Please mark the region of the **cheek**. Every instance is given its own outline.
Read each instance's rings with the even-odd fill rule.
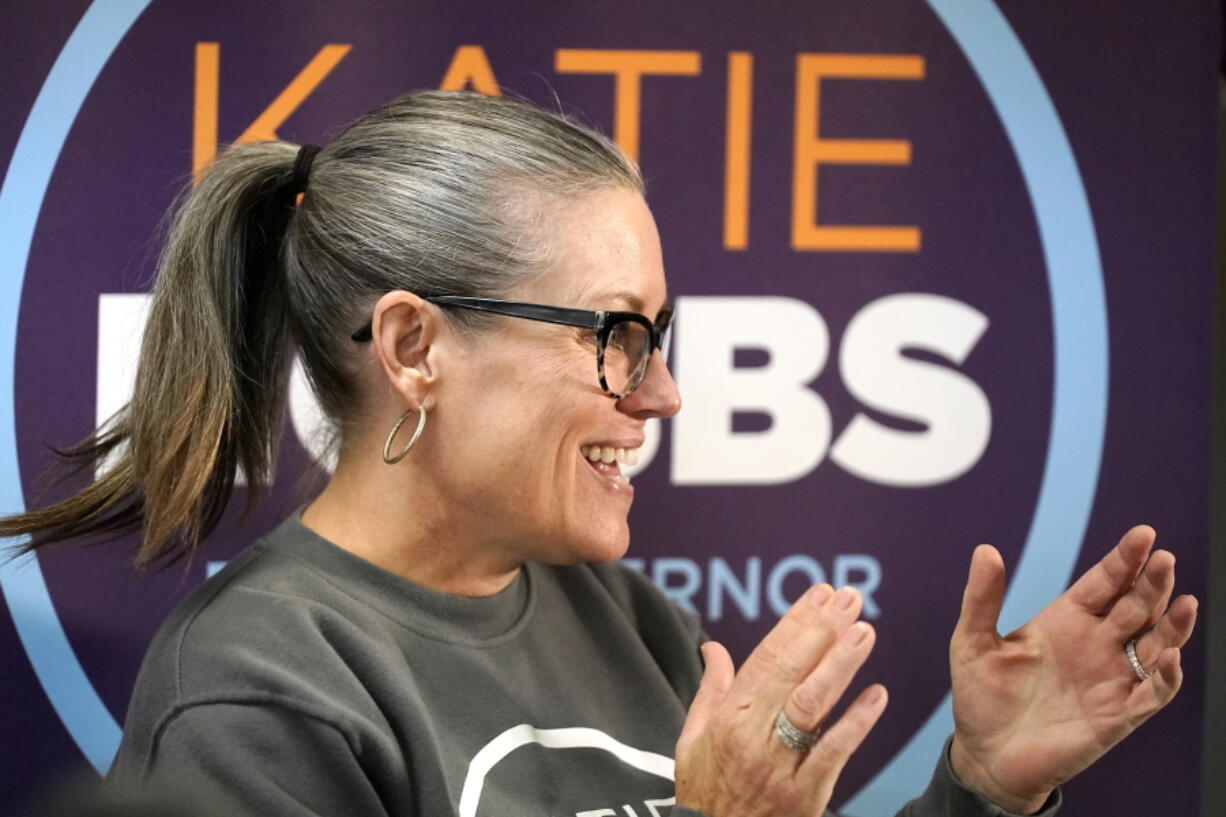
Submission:
[[[438,451],[450,484],[449,493],[475,513],[513,525],[538,529],[564,523],[577,507],[587,507],[585,491],[590,490],[581,468],[579,445],[607,428],[611,402],[598,387],[594,352],[567,336],[556,338],[508,338],[488,346],[467,361],[474,365],[439,398],[454,407],[447,411],[446,444]]]
[[[558,511],[575,505],[575,494],[587,489],[580,466],[587,468],[580,460],[579,446],[608,426],[606,398],[595,384],[595,361],[582,361],[560,355],[531,373],[524,381],[533,385],[520,396],[521,415],[516,422],[522,457],[520,464],[532,472],[522,474],[525,503],[535,506],[542,512]],[[592,372],[588,372],[583,362],[591,363]]]
[[[468,453],[465,460],[482,459],[487,470],[515,473],[514,484],[504,487],[525,489],[537,481],[556,479],[573,471],[580,443],[600,427],[599,410],[605,407],[595,399],[604,397],[587,380],[595,381],[595,375],[587,372],[576,354],[537,355],[518,361],[516,368],[490,372],[484,386],[479,382],[472,383],[471,397],[464,413],[467,433],[462,430],[460,444]]]

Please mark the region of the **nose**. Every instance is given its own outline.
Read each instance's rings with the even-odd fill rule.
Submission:
[[[674,416],[681,408],[681,399],[678,390],[662,354],[659,350],[654,350],[650,359],[643,380],[635,391],[617,401],[619,410],[638,419],[660,418]]]

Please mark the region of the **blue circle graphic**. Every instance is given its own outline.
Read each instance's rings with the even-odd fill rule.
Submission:
[[[926,0],[972,65],[998,114],[1020,166],[1036,217],[1045,261],[1053,311],[1054,383],[1050,438],[1035,514],[1005,600],[1001,624],[1006,631],[1020,625],[1071,577],[1095,495],[1106,419],[1108,359],[1106,307],[1095,229],[1080,173],[1059,117],[1028,54],[992,0]],[[25,508],[18,464],[14,393],[17,312],[30,249],[48,183],[73,122],[106,62],[151,0],[93,0],[49,72],[21,132],[0,192],[0,325],[0,410],[0,507],[10,512]],[[81,667],[56,612],[36,557],[28,557],[0,564],[0,584],[21,641],[38,678],[65,727],[94,768],[105,774],[119,744],[121,731]],[[862,817],[892,814],[924,785],[952,725],[951,701],[948,695],[909,742],[844,808],[846,814]]]
[[[85,99],[109,57],[151,0],[94,0],[73,31],[42,86],[16,144],[0,193],[0,328],[0,348],[0,506],[11,513],[25,508],[18,463],[14,391],[16,332],[22,287],[31,244],[47,187],[69,131]],[[36,558],[29,557],[0,563],[0,583],[20,639],[39,680],[61,720],[92,766],[103,774],[110,766],[122,732],[82,669],[59,620]]]
[[[999,9],[988,0],[927,0],[971,64],[997,112],[1019,164],[1036,217],[1052,301],[1054,346],[1053,400],[1050,436],[1035,513],[1003,605],[999,628],[1007,633],[1029,620],[1071,578],[1093,504],[1101,460],[1108,399],[1108,341],[1105,297],[1096,234],[1084,185],[1062,122],[1029,56]],[[947,695],[908,743],[842,810],[850,817],[871,817],[893,814],[924,786],[947,737],[953,732],[952,697]]]

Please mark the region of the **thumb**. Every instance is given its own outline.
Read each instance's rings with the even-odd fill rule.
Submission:
[[[676,756],[682,756],[705,729],[710,718],[724,698],[730,687],[735,673],[732,659],[726,648],[718,642],[708,641],[702,645],[701,650],[705,665],[699,688],[691,704],[676,746]]]
[[[954,632],[955,638],[977,640],[986,637],[994,641],[998,635],[997,625],[1003,601],[1005,586],[1005,569],[1003,559],[998,551],[991,545],[979,545],[973,553],[967,582],[963,597],[961,614]]]

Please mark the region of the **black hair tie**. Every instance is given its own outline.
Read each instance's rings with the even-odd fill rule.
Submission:
[[[303,144],[299,149],[292,169],[292,187],[294,193],[304,193],[307,189],[310,171],[316,154],[322,149],[317,145]]]

